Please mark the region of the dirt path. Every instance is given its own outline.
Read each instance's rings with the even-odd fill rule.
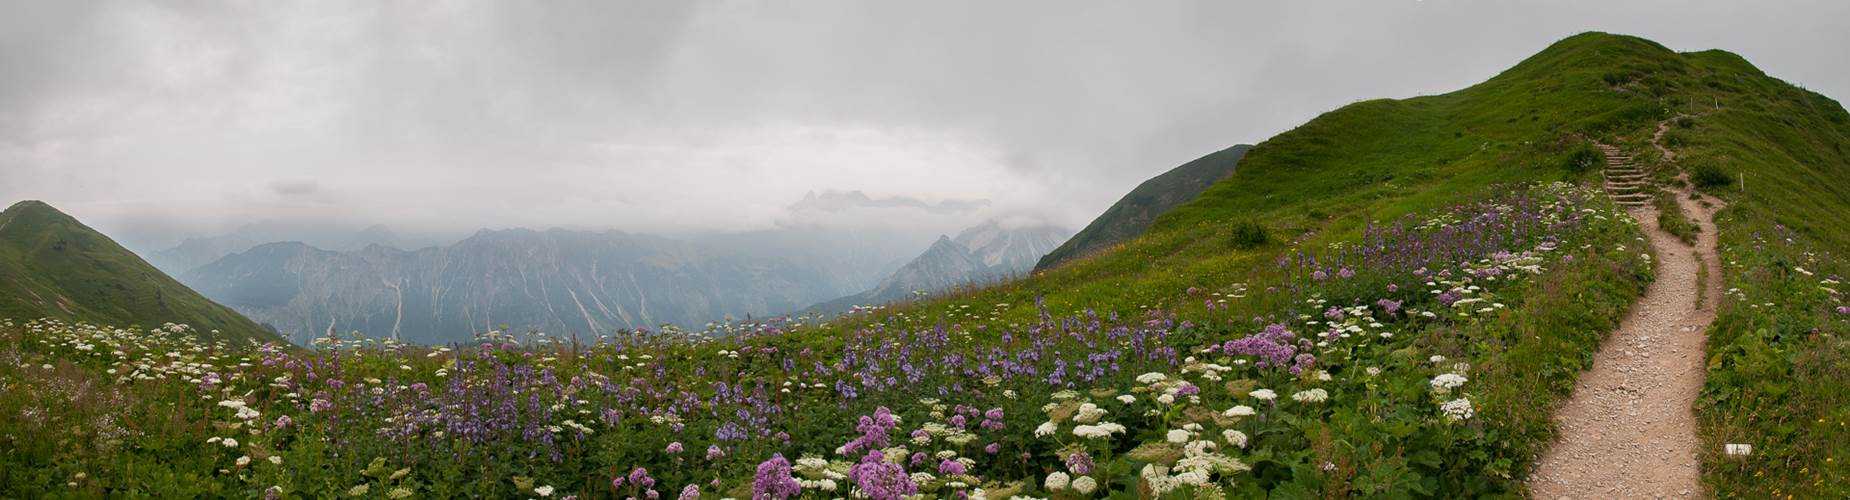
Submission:
[[[1655,279],[1615,332],[1603,341],[1590,371],[1582,373],[1570,400],[1557,411],[1559,438],[1543,455],[1528,482],[1533,498],[1679,498],[1704,496],[1698,476],[1698,440],[1692,407],[1703,382],[1704,332],[1713,320],[1722,289],[1713,215],[1720,205],[1708,199],[1709,208],[1678,191],[1678,201],[1684,213],[1695,218],[1702,229],[1695,245],[1687,245],[1658,227],[1656,207],[1647,205],[1628,210],[1640,223],[1659,261]],[[1698,286],[1698,270],[1707,267],[1706,278]]]

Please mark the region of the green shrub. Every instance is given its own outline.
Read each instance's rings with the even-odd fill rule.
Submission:
[[[1594,145],[1582,143],[1571,148],[1563,159],[1562,166],[1571,171],[1578,172],[1585,172],[1593,169],[1600,165],[1603,158],[1602,154]]]
[[[1265,244],[1269,241],[1269,233],[1263,225],[1249,220],[1240,220],[1231,225],[1231,242],[1234,248],[1241,249],[1249,249],[1256,248]]]
[[[1691,179],[1699,188],[1710,189],[1730,185],[1734,180],[1731,175],[1715,164],[1706,162],[1700,162],[1690,167]]]

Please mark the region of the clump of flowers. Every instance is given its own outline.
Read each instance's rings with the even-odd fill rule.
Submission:
[[[760,499],[773,499],[780,500],[795,497],[801,490],[801,485],[791,476],[792,470],[791,465],[781,454],[777,454],[759,465],[752,485],[753,497]]]

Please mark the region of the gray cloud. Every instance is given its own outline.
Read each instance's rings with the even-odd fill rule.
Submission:
[[[319,184],[315,181],[311,179],[283,179],[281,180],[273,181],[270,186],[275,193],[282,195],[305,195],[314,193],[319,190]]]
[[[931,213],[944,214],[969,212],[989,205],[989,200],[944,200],[937,203],[932,203],[906,196],[893,196],[881,198],[871,198],[859,190],[847,191],[828,190],[821,193],[809,192],[803,199],[788,208],[792,211],[817,210],[827,212],[837,212],[861,209],[908,208]]]
[[[992,204],[950,218],[1027,214],[1077,227],[1143,178],[1229,144],[1257,141],[1354,100],[1449,91],[1485,79],[1557,39],[1588,29],[1635,34],[1684,50],[1722,48],[1738,52],[1775,75],[1835,97],[1850,96],[1850,67],[1837,63],[1849,41],[1850,3],[1828,0],[1770,2],[1362,0],[1303,2],[951,2],[277,2],[218,4],[43,2],[0,5],[0,202],[42,198],[112,233],[150,242],[267,219],[310,219],[436,229],[557,225],[657,232],[754,229],[785,223],[789,204],[809,192],[861,190],[871,199],[992,200]],[[314,179],[313,189],[278,184],[276,179]]]

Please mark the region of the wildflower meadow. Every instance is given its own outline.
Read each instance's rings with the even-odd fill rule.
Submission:
[[[1373,224],[1337,244],[1253,250],[1274,254],[1236,283],[1202,283],[1175,291],[1161,306],[1057,312],[1040,303],[959,304],[956,318],[875,309],[826,322],[788,319],[733,324],[700,333],[668,328],[593,339],[493,332],[468,345],[418,346],[356,336],[324,338],[309,346],[234,344],[179,324],[139,329],[14,317],[0,327],[0,443],[0,494],[8,497],[142,495],[167,497],[898,498],[1168,498],[1286,496],[1466,496],[1519,494],[1525,468],[1552,435],[1546,416],[1606,332],[1649,280],[1653,258],[1633,222],[1596,191],[1559,184],[1505,186],[1488,197]]]

